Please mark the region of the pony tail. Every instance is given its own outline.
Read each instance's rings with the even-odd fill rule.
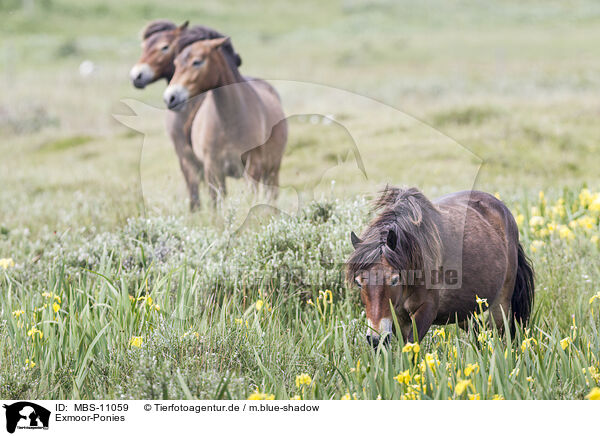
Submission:
[[[531,263],[525,253],[521,244],[519,242],[518,249],[518,265],[516,279],[513,294],[511,300],[511,308],[512,312],[511,323],[511,332],[514,333],[515,325],[515,321],[524,326],[526,326],[530,318],[534,302],[534,291],[535,287],[534,280],[534,271]]]

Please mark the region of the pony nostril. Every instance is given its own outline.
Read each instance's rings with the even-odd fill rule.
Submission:
[[[387,347],[390,346],[391,342],[391,335],[388,334],[383,340],[383,345]]]
[[[142,79],[142,72],[140,72],[135,79],[136,80],[138,81]]]
[[[367,341],[373,348],[377,348],[379,344],[379,339],[370,335],[367,335]]]

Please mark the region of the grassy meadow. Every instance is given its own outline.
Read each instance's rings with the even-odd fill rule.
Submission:
[[[38,0],[31,2],[1,1],[0,113],[0,398],[65,399],[233,398],[318,399],[578,399],[600,397],[600,222],[600,102],[597,97],[600,86],[600,5],[592,1],[507,1],[496,3],[468,1],[376,1],[290,2],[194,1]],[[522,242],[536,269],[536,301],[532,323],[510,340],[484,328],[471,336],[452,325],[433,329],[419,346],[394,340],[390,349],[371,350],[364,338],[366,321],[357,291],[343,281],[343,263],[351,250],[349,231],[360,231],[370,217],[369,201],[385,183],[419,186],[430,198],[471,187],[498,194],[513,211],[520,226]],[[202,189],[203,210],[189,214],[184,182],[164,127],[163,81],[140,91],[130,85],[127,73],[140,54],[139,30],[155,17],[208,25],[230,36],[243,61],[242,74],[270,79],[280,92],[289,121],[290,134],[281,174],[280,213],[256,214],[241,230],[239,216],[248,211],[244,182],[228,180],[231,196],[214,212],[208,205],[206,188]]]

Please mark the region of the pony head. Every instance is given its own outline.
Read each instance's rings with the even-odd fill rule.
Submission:
[[[140,58],[130,71],[130,78],[134,86],[142,89],[149,84],[163,78],[169,81],[174,73],[174,68],[173,61],[176,55],[177,49],[177,40],[182,33],[187,29],[189,22],[187,21],[180,26],[165,20],[156,20],[147,25],[143,32],[142,53]]]
[[[230,45],[230,37],[223,37],[214,39],[197,41],[187,45],[175,59],[175,73],[163,96],[165,103],[169,109],[176,110],[181,107],[187,100],[219,86],[227,84],[222,82],[223,73],[228,67],[228,62],[219,49],[226,45]]]

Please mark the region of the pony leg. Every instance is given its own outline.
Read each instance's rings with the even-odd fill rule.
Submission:
[[[279,168],[275,168],[270,171],[267,176],[264,182],[266,191],[267,201],[272,204],[276,202],[279,192]]]
[[[258,197],[259,193],[259,183],[262,177],[262,165],[260,165],[260,158],[250,153],[247,159],[246,166],[246,181],[252,193],[255,201]]]
[[[217,201],[220,200],[226,196],[226,192],[225,175],[222,170],[216,170],[214,165],[209,164],[205,168],[205,179],[206,183],[209,188],[209,192],[214,208],[217,204]]]
[[[412,316],[412,320],[416,329],[417,337],[419,342],[421,341],[431,326],[437,314],[437,308],[435,302],[427,301],[420,306]],[[404,339],[411,342],[414,340],[415,334],[414,328],[411,326],[408,336]]]
[[[510,314],[510,301],[504,301],[502,302],[494,303],[489,309],[490,316],[489,316],[488,320],[490,327],[495,326],[499,333],[503,334],[504,330],[504,321],[505,317],[508,321]]]
[[[279,174],[282,158],[284,153],[287,140],[287,120],[283,119],[273,127],[271,136],[265,144],[265,158],[264,162],[268,169],[264,172],[263,181],[265,187],[268,203],[275,203],[278,197],[279,191]]]
[[[183,128],[179,114],[173,114],[169,113],[167,121],[167,129],[170,136],[178,158],[180,167],[184,177],[189,196],[190,211],[199,208],[200,204],[198,188],[199,183],[203,176],[203,162],[197,158],[190,143],[188,138],[183,133]]]
[[[199,183],[203,168],[201,163],[194,159],[189,155],[194,155],[190,147],[189,152],[187,150],[182,154],[179,155],[180,167],[184,175],[188,191],[190,204],[190,210],[193,211],[200,207],[199,190]]]

